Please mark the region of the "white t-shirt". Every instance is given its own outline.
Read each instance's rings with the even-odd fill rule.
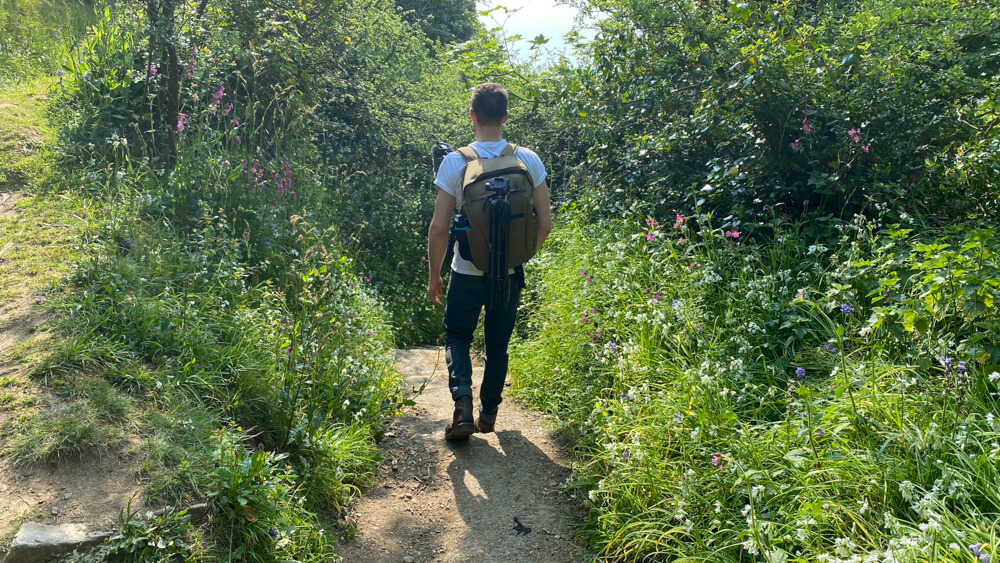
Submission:
[[[462,171],[466,164],[464,159],[457,151],[447,154],[440,166],[434,184],[445,192],[457,198],[463,183]],[[547,174],[544,166],[535,152],[519,146],[515,153],[515,157],[525,165],[536,187],[546,180]],[[475,142],[470,144],[481,158],[492,158],[500,155],[507,144],[506,139],[496,142]],[[458,273],[470,275],[483,276],[484,272],[475,267],[471,261],[464,260],[459,253],[456,241],[452,269]]]

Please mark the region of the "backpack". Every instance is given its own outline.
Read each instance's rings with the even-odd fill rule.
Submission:
[[[486,187],[493,178],[507,178],[510,188],[507,198],[510,204],[508,241],[506,252],[508,269],[521,265],[533,257],[536,251],[537,231],[537,218],[533,203],[534,183],[525,165],[514,156],[518,146],[508,143],[499,156],[486,159],[480,157],[470,145],[456,150],[467,163],[463,171],[461,195],[458,206],[460,213],[468,222],[468,228],[460,228],[467,244],[460,239],[460,255],[474,264],[477,269],[490,274],[490,222],[489,199],[493,193]]]

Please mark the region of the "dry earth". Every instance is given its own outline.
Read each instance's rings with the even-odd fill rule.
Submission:
[[[46,291],[40,290],[62,274],[62,268],[25,263],[42,255],[55,256],[59,253],[39,252],[33,245],[51,245],[54,238],[68,242],[74,238],[64,224],[47,224],[44,217],[33,216],[37,208],[27,205],[33,197],[0,191],[0,343],[0,447],[14,438],[25,420],[67,406],[66,399],[59,398],[27,377],[35,364],[51,344],[52,336],[44,327],[51,314],[43,308]],[[109,530],[115,522],[119,511],[140,489],[136,481],[136,463],[122,450],[85,456],[80,459],[64,459],[28,467],[16,468],[0,451],[0,555],[20,523],[28,520],[48,523],[79,523],[91,530]],[[54,237],[38,237],[38,228],[58,230]]]
[[[358,529],[357,537],[338,548],[345,562],[485,562],[556,563],[578,561],[584,551],[572,542],[572,517],[577,507],[558,490],[570,473],[560,456],[556,432],[547,427],[543,415],[520,407],[508,399],[501,405],[496,434],[477,434],[463,442],[445,442],[442,431],[450,419],[454,404],[448,391],[443,349],[429,348],[398,352],[398,367],[411,391],[428,382],[423,393],[413,398],[417,405],[405,408],[402,416],[394,420],[381,447],[385,454],[380,484],[360,498],[353,515]],[[516,532],[515,517],[530,533]],[[474,379],[481,379],[481,368]]]

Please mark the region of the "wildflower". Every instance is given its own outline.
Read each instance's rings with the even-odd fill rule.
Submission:
[[[631,455],[630,449],[626,448],[623,452],[621,457],[623,462],[624,461],[628,461]]]
[[[672,309],[676,309],[680,308],[683,303],[682,300],[676,299],[674,299],[672,303]]]
[[[861,148],[864,153],[868,153],[870,148],[870,146],[868,145],[863,145]]]
[[[1000,380],[1000,372],[995,371],[991,373],[988,377],[991,383],[994,383]]]
[[[375,336],[375,335],[374,331],[370,330],[369,329],[368,336],[370,338],[371,338]]]
[[[234,108],[233,103],[229,103],[224,109],[223,112],[224,116],[228,116],[229,114],[233,109]]]
[[[721,461],[721,454],[719,453],[713,453],[711,456],[711,462],[714,466],[718,467],[720,465]]]
[[[658,301],[661,299],[659,295],[658,294],[654,294],[653,293],[652,298],[654,301]]]
[[[615,343],[613,342],[609,342],[608,345],[608,347],[612,353],[616,353],[617,349],[617,347]]]
[[[647,232],[646,234],[645,232],[645,236],[647,240],[647,241],[652,242],[656,239],[655,238],[653,234]]]
[[[651,228],[655,228],[657,225],[656,221],[651,217],[647,217],[645,221],[648,227]]]
[[[816,435],[819,436],[823,436],[825,433],[823,429],[822,428],[818,428],[816,431]]]
[[[157,76],[159,71],[158,64],[152,64],[148,66],[148,71],[151,76]]]
[[[675,425],[679,425],[682,424],[682,415],[679,413],[675,415],[674,420]]]
[[[771,210],[772,208],[772,206],[765,204],[764,203],[762,210],[766,212]]]
[[[678,243],[683,244],[685,242],[685,238],[684,237],[680,237],[678,240]]]
[[[64,71],[61,69],[57,69],[56,71],[56,75],[61,77],[64,75]]]
[[[585,271],[581,271],[580,274],[581,277],[587,277],[587,272]]]
[[[587,275],[586,280],[588,283],[592,283],[593,282],[593,278],[592,276],[588,276]]]
[[[238,135],[237,134],[234,138],[235,141],[237,145],[240,145],[241,143],[241,137]]]
[[[225,90],[224,85],[220,84],[217,92],[213,95],[214,105],[221,105],[222,98],[224,97],[224,92]]]
[[[286,348],[285,349],[284,351],[286,355],[291,355],[292,351],[292,347],[290,346]]]
[[[795,375],[800,378],[804,378],[806,374],[806,370],[802,367],[797,367],[795,371]]]
[[[234,128],[238,128],[240,126],[240,122],[239,119],[234,119],[232,120],[231,121],[231,125],[232,124]]]
[[[177,121],[177,131],[182,132],[189,121],[189,116],[184,113],[179,113]]]
[[[592,314],[597,314],[598,312],[598,310],[596,308],[592,308],[591,311]]]
[[[842,304],[840,307],[841,312],[844,314],[850,314],[854,312],[854,308],[852,307],[848,304]]]
[[[958,365],[958,373],[962,375],[965,375],[967,370],[965,361],[960,361]]]
[[[953,359],[942,356],[938,359],[944,364],[946,372],[944,373],[948,374],[951,372],[952,364],[952,360]]]
[[[272,538],[277,538],[278,534],[277,530],[273,529],[269,529],[268,532],[269,536]]]
[[[798,292],[795,294],[795,298],[798,299],[799,299],[803,298],[803,294],[802,292]]]
[[[796,140],[791,143],[790,142],[790,147],[793,151],[797,151],[800,150],[800,139],[796,139]]]
[[[583,323],[587,323],[588,319],[585,313],[584,315],[582,315],[580,320],[582,324]]]
[[[807,135],[810,133],[811,129],[807,121],[807,117],[803,117],[802,124],[802,129],[803,133]]]
[[[840,355],[840,351],[832,344],[828,343],[823,347],[830,353],[836,355]]]
[[[348,312],[346,316],[348,317],[346,318],[352,318],[353,316],[353,312]]]
[[[981,544],[976,544],[968,546],[970,550],[980,563],[989,563],[990,559],[989,555],[981,553]]]
[[[371,278],[367,276],[363,276],[363,280],[366,282],[370,282],[371,280]]]

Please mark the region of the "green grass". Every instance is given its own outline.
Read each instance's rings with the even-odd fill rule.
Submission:
[[[562,222],[549,247],[530,270],[539,282],[528,296],[512,357],[515,394],[558,416],[580,440],[572,490],[586,498],[590,513],[582,533],[596,552],[623,561],[694,560],[880,561],[890,553],[897,561],[970,560],[969,544],[992,545],[1000,511],[1000,476],[992,460],[1000,448],[996,351],[983,343],[997,340],[996,285],[977,293],[968,279],[995,279],[1000,247],[996,239],[973,222],[955,233],[923,231],[922,240],[940,237],[933,255],[921,254],[919,239],[863,220],[837,227],[847,234],[831,249],[803,239],[791,224],[774,223],[783,244],[745,229],[738,241],[699,216],[674,229],[618,225],[594,226],[572,219]],[[894,284],[902,273],[925,270],[929,275]],[[950,370],[937,358],[952,357]]]
[[[44,461],[56,461],[66,458],[74,458],[86,453],[99,454],[123,442],[126,436],[121,429],[101,422],[91,408],[82,403],[74,403],[68,406],[29,419],[19,430],[19,435],[13,439],[7,453],[16,465],[29,465]]]

